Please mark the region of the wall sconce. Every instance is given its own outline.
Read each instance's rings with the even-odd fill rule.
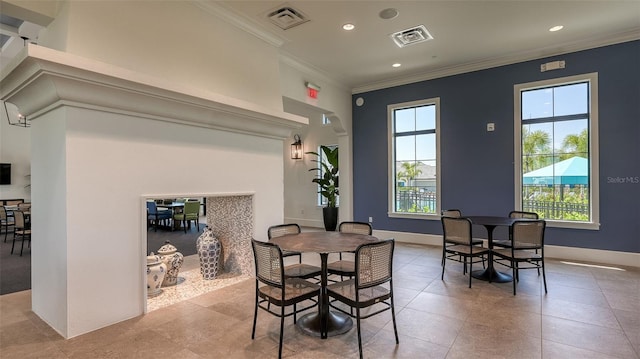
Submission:
[[[296,159],[294,160],[302,159],[303,151],[303,145],[301,141],[300,137],[297,133],[294,136],[294,141],[295,141],[291,146],[291,159]]]
[[[30,127],[31,125],[31,121],[27,119],[27,117],[19,113],[18,107],[12,104],[10,105],[15,108],[15,111],[11,111],[13,116],[10,115],[8,109],[6,100],[5,102],[3,102],[5,110],[5,113],[7,117],[9,124],[12,125],[22,127]]]

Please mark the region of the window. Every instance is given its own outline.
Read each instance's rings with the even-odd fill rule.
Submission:
[[[598,202],[597,101],[597,73],[526,84],[515,85],[515,93],[516,181],[516,208],[537,213],[552,225],[561,227],[597,229],[599,220]]]
[[[322,125],[330,125],[331,123],[330,119],[329,118],[326,114],[322,114]]]
[[[440,192],[439,157],[439,135],[437,130],[439,126],[439,98],[392,105],[388,106],[390,141],[390,161],[389,170],[391,178],[390,183],[389,211],[391,216],[401,217],[415,215],[427,215],[438,214],[440,210],[439,197]]]

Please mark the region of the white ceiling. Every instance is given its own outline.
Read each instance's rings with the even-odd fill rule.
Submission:
[[[503,1],[463,0],[435,1],[427,0],[405,1],[365,1],[361,0],[341,1],[225,1],[195,0],[194,4],[214,11],[235,24],[278,46],[285,57],[314,69],[354,92],[359,92],[453,74],[631,40],[640,39],[640,0],[616,1],[612,0],[596,1],[535,1],[513,0]],[[41,27],[26,22],[17,23],[5,16],[0,27],[0,33],[7,36],[1,54],[5,64],[24,44],[18,36],[27,34],[33,40]],[[287,30],[282,30],[267,20],[267,13],[285,5],[290,6],[306,15],[309,21]],[[391,33],[423,24],[435,39],[399,49],[390,38]],[[387,8],[398,9],[398,16],[389,20],[380,19],[379,12]],[[354,23],[355,29],[348,32],[341,29],[344,23]],[[557,32],[548,32],[549,27],[562,24],[565,28]],[[402,63],[400,68],[392,68],[393,63]]]
[[[321,71],[356,92],[450,74],[474,70],[640,38],[640,1],[524,1],[520,0],[496,1],[353,1],[225,1],[212,3],[237,17],[241,21],[281,40],[281,51],[286,55]],[[266,13],[283,5],[290,6],[306,15],[310,21],[283,31],[269,21]],[[400,49],[390,38],[389,34],[423,24],[435,39]],[[378,14],[385,8],[396,8],[400,14],[393,19],[383,21]],[[348,32],[341,28],[344,23],[354,23],[355,29]],[[550,27],[561,24],[565,28],[557,32],[549,32]],[[393,63],[402,63],[400,68],[392,68]]]

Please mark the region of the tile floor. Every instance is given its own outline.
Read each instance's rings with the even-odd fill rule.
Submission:
[[[448,262],[444,281],[440,280],[440,248],[398,243],[394,259],[394,283],[400,344],[395,346],[390,312],[386,312],[363,321],[364,357],[372,358],[640,358],[640,268],[612,269],[571,265],[557,260],[547,259],[548,294],[544,295],[541,278],[532,270],[522,271],[517,296],[512,295],[511,283],[491,284],[475,280],[471,290],[459,263]],[[251,340],[254,297],[254,281],[250,279],[66,341],[30,311],[30,291],[21,292],[0,296],[0,354],[1,358],[212,358],[277,358],[278,319],[260,310],[256,338]],[[285,327],[284,358],[358,358],[356,329],[344,335],[323,340],[302,335],[288,318]]]

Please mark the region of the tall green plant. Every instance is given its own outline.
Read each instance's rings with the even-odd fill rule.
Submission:
[[[317,163],[317,167],[310,169],[309,171],[318,171],[318,176],[311,181],[318,184],[320,188],[319,192],[323,197],[327,199],[327,207],[336,207],[337,203],[337,198],[339,194],[339,177],[338,154],[338,148],[337,146],[333,148],[322,145],[319,147],[324,155],[324,162],[322,155],[316,152],[307,152],[305,153],[314,155],[318,158],[311,161]]]

